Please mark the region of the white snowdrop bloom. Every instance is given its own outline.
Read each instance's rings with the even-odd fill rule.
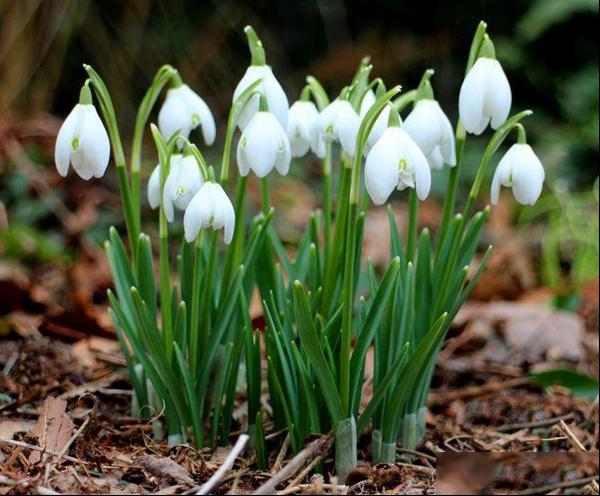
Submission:
[[[512,100],[511,89],[507,78],[500,64],[495,58],[480,57],[475,63],[466,76],[461,87],[459,98],[459,110],[460,118],[466,130],[470,133],[480,135],[491,121],[491,127],[496,130],[505,122],[509,114]]]
[[[159,130],[165,139],[169,139],[174,133],[178,132],[183,136],[188,137],[191,131],[200,125],[206,145],[210,145],[214,143],[216,135],[216,125],[212,114],[208,106],[203,99],[192,90],[185,84],[182,85],[169,89],[165,100],[159,112],[158,119]]]
[[[200,188],[204,182],[203,178],[195,158],[191,155],[185,156],[179,154],[171,155],[171,161],[169,173],[165,182],[163,197],[165,212],[168,221],[172,223],[174,214],[173,207],[175,206],[180,210],[184,210],[194,195]],[[160,164],[154,168],[148,180],[148,202],[151,208],[157,208],[160,204]]]
[[[319,114],[319,113],[314,103],[310,101],[296,101],[289,109],[287,128],[287,133],[290,144],[292,157],[303,157],[309,150],[314,126]]]
[[[184,156],[178,154],[171,157],[170,170],[164,185],[163,196],[163,204],[166,218],[168,222],[172,222],[174,218],[174,208],[181,210],[185,210],[192,198],[202,185],[204,181],[199,167],[195,157],[190,155]]]
[[[185,211],[183,220],[185,237],[187,242],[193,241],[197,236],[200,230],[204,228],[211,228],[215,230],[224,229],[224,240],[226,244],[230,244],[233,234],[235,223],[235,212],[232,203],[219,183],[207,181],[200,188],[189,203]]]
[[[529,145],[516,143],[512,145],[499,162],[493,177],[491,189],[491,198],[492,204],[497,204],[499,199],[500,186],[511,187],[515,198],[520,203],[524,205],[534,205],[541,193],[545,176],[545,172],[541,162]]]
[[[255,113],[241,135],[237,149],[237,162],[241,176],[247,176],[251,169],[260,178],[267,176],[274,168],[282,175],[286,175],[289,169],[291,158],[290,142],[284,129],[276,117],[270,112],[260,111]]]
[[[423,200],[428,196],[431,185],[431,172],[426,158],[421,150],[414,142],[404,129],[397,127],[388,127],[367,156],[365,167],[365,181],[367,190],[373,202],[378,205],[385,203],[395,188],[402,190],[408,187],[415,188],[418,198]]]
[[[315,123],[313,130],[313,136],[311,142],[311,147],[314,153],[323,159],[325,150],[325,143],[330,142],[339,142],[344,152],[352,157],[355,153],[356,142],[361,120],[349,101],[345,100],[336,99],[321,111]]]
[[[366,157],[371,149],[381,136],[388,126],[388,123],[391,109],[389,105],[386,105],[379,115],[372,128],[364,145],[364,156]],[[376,102],[376,98],[375,94],[372,90],[368,90],[365,94],[362,100],[360,110],[360,116],[361,120],[364,119],[365,115]]]
[[[94,177],[102,177],[106,170],[110,155],[110,146],[108,134],[100,118],[94,105],[77,103],[63,123],[58,134],[55,147],[55,165],[60,175],[66,177],[70,163],[78,175],[84,180],[88,180]]]
[[[436,100],[424,99],[418,101],[411,112],[404,121],[403,128],[419,147],[427,158],[431,169],[441,169],[445,162],[451,166],[456,166],[455,141],[453,130],[449,120]]]
[[[260,94],[265,97],[269,112],[273,113],[283,128],[286,129],[287,125],[289,106],[287,97],[283,89],[275,77],[270,66],[264,65],[251,65],[247,69],[244,75],[238,84],[233,95],[233,102],[235,102],[246,89],[258,80],[263,79],[254,90],[258,93],[252,97],[244,107],[238,119],[237,124],[239,128],[243,131],[250,121],[253,115],[259,111],[259,106]]]

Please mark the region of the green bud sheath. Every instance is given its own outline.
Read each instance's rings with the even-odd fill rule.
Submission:
[[[251,54],[251,65],[256,66],[261,66],[266,65],[266,57],[263,45],[261,41],[252,27],[249,25],[244,28],[244,32],[246,33],[248,44]]]

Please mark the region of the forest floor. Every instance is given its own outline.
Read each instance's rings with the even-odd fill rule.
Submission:
[[[489,303],[471,302],[461,312],[439,361],[429,402],[426,437],[415,452],[398,449],[398,463],[391,465],[370,465],[370,435],[360,440],[360,464],[340,486],[333,477],[331,443],[327,435],[307,441],[307,448],[295,457],[287,451],[284,432],[266,431],[272,450],[267,471],[261,471],[242,453],[213,486],[214,493],[246,494],[261,490],[281,494],[434,494],[455,494],[598,494],[598,404],[557,385],[544,389],[528,381],[528,371],[567,366],[597,376],[598,328],[588,329],[581,315],[554,311],[530,303],[516,302]],[[70,327],[45,323],[43,318],[15,310],[0,319],[5,338],[0,343],[0,494],[132,493],[190,494],[199,491],[226,461],[232,446],[200,451],[184,445],[172,447],[152,441],[152,425],[129,416],[131,391],[117,342],[109,336],[64,339]],[[244,428],[244,399],[241,395],[234,416],[238,425],[231,438],[233,444]],[[566,333],[577,336],[564,343]],[[522,336],[526,327],[532,336]],[[537,333],[544,331],[544,343]]]

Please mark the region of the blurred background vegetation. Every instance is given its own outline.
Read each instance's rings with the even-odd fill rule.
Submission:
[[[533,108],[536,116],[527,122],[530,139],[548,171],[545,198],[536,209],[524,212],[511,205],[512,218],[522,227],[543,221],[546,227],[540,233],[545,284],[564,285],[564,266],[575,267],[577,281],[598,276],[598,45],[597,40],[598,4],[596,0],[526,0],[438,2],[310,0],[294,2],[275,0],[257,2],[181,0],[0,0],[0,256],[40,262],[72,256],[79,233],[97,243],[105,239],[106,227],[120,217],[115,179],[85,184],[71,174],[66,182],[59,180],[53,169],[53,142],[60,123],[73,106],[85,76],[81,63],[90,63],[100,72],[111,92],[127,144],[138,104],[158,67],[167,62],[178,68],[185,81],[208,102],[220,127],[221,141],[233,90],[250,61],[242,28],[252,23],[265,44],[269,60],[292,102],[298,97],[307,74],[315,75],[333,95],[349,82],[361,57],[370,54],[376,76],[382,76],[388,85],[400,83],[406,90],[415,86],[425,68],[435,67],[434,87],[438,99],[453,121],[457,114],[457,98],[471,37],[479,19],[486,20],[513,90],[513,109]],[[292,168],[294,177],[318,176],[318,165],[308,162]],[[474,146],[467,155],[465,171],[475,168],[482,144]],[[438,196],[444,189],[444,172],[435,182]],[[155,159],[149,149],[146,173]]]

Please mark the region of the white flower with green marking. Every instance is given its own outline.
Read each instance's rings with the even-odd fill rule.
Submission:
[[[394,189],[402,190],[406,188],[415,188],[419,200],[425,200],[429,193],[431,185],[431,172],[426,158],[421,150],[414,142],[404,129],[397,127],[388,127],[367,156],[365,167],[365,182],[367,190],[373,202],[377,205],[381,205],[385,203]]]
[[[466,76],[461,87],[459,97],[459,114],[465,129],[470,133],[480,135],[491,122],[492,129],[498,129],[506,120],[510,112],[512,97],[510,85],[500,63],[494,58],[480,57],[475,63]]]
[[[196,239],[200,230],[211,228],[215,230],[224,229],[224,240],[227,245],[231,242],[233,235],[235,223],[235,212],[232,203],[223,189],[219,184],[211,181],[206,181],[196,193],[186,208],[183,221],[185,237],[187,242],[191,242]]]
[[[173,134],[178,133],[188,138],[192,130],[200,125],[204,140],[207,145],[213,145],[216,135],[216,125],[212,114],[208,106],[205,101],[185,84],[182,84],[174,88],[169,89],[165,100],[159,112],[158,119],[159,130],[165,139],[169,139]]]
[[[66,118],[58,133],[55,148],[55,165],[60,175],[66,177],[70,163],[78,175],[86,181],[94,177],[99,178],[103,176],[108,165],[110,154],[110,146],[108,134],[93,104],[78,103]]]
[[[270,66],[264,65],[250,65],[235,89],[233,96],[234,103],[246,89],[258,80],[262,80],[255,89],[256,94],[252,96],[241,112],[236,123],[242,132],[246,127],[252,118],[259,110],[260,95],[264,96],[269,110],[277,119],[284,129],[287,127],[289,105],[287,97],[283,89],[274,75]]]
[[[253,116],[241,135],[237,149],[237,162],[241,176],[247,176],[251,169],[260,178],[267,176],[274,168],[282,175],[287,175],[291,159],[291,150],[289,140],[286,132],[276,117],[271,112],[259,111]]]
[[[355,153],[356,142],[361,120],[349,101],[345,100],[336,99],[321,111],[318,118],[315,123],[311,145],[312,151],[321,158],[324,158],[325,148],[325,143],[330,142],[339,142],[344,152],[349,156],[353,157]]]

